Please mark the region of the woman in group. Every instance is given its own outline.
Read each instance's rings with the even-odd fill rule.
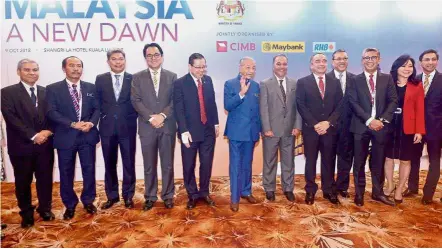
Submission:
[[[411,157],[414,149],[414,144],[421,143],[422,135],[425,134],[424,107],[424,92],[422,84],[419,80],[415,79],[416,75],[415,60],[408,55],[402,55],[393,62],[390,73],[395,83],[398,96],[398,107],[394,114],[394,117],[390,125],[390,131],[386,147],[385,174],[387,181],[387,188],[384,194],[388,196],[394,194],[394,199],[397,205],[402,203],[402,192],[410,174],[411,162]],[[393,181],[394,167],[394,159],[399,159],[399,182],[396,186]]]

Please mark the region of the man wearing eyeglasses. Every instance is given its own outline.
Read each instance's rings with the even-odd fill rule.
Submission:
[[[429,160],[429,169],[423,191],[422,204],[426,205],[431,204],[440,176],[440,163],[442,143],[442,115],[441,117],[442,109],[442,74],[437,71],[436,69],[438,65],[439,55],[437,51],[433,49],[430,49],[423,52],[419,57],[423,73],[416,77],[423,82],[425,97],[425,123],[427,132],[424,138],[427,145],[427,148]],[[416,144],[416,154],[411,162],[411,170],[407,189],[404,193],[404,197],[409,197],[418,194],[419,184],[419,179],[420,159],[422,155],[423,143]]]
[[[134,195],[136,178],[135,173],[135,162],[137,118],[138,114],[133,107],[130,98],[132,75],[125,72],[126,60],[124,51],[120,49],[112,49],[107,52],[107,62],[110,68],[110,72],[98,75],[95,82],[97,94],[97,98],[100,105],[100,118],[99,129],[101,140],[101,144],[105,165],[105,188],[107,200],[100,208],[107,209],[120,201],[119,192],[117,171],[118,149],[119,147],[121,152],[123,173],[122,195],[126,208],[133,208],[134,205],[132,199]]]
[[[363,50],[361,61],[364,67],[364,72],[350,79],[348,90],[348,98],[354,114],[352,118],[350,129],[354,137],[354,159],[353,170],[356,193],[354,201],[357,206],[363,206],[366,182],[365,173],[365,166],[369,151],[369,145],[371,141],[372,146],[369,163],[372,179],[372,199],[376,200],[388,205],[395,206],[394,202],[384,195],[383,190],[384,174],[385,146],[388,129],[384,126],[391,121],[398,102],[395,84],[390,74],[383,74],[377,70],[379,64],[381,60],[379,50],[375,48],[367,48]]]
[[[174,111],[178,126],[178,135],[181,142],[181,149],[183,168],[184,183],[188,196],[187,208],[192,209],[196,206],[197,199],[202,199],[207,205],[214,206],[215,202],[209,197],[209,187],[212,170],[213,161],[216,137],[219,135],[219,126],[217,106],[215,100],[215,95],[214,88],[211,77],[206,75],[206,61],[203,55],[198,53],[194,53],[189,57],[188,66],[189,73],[175,81],[173,98],[174,100]],[[199,168],[199,191],[195,178],[196,155],[199,154],[200,167]]]
[[[332,62],[333,70],[326,74],[329,76],[339,80],[344,97],[343,105],[341,111],[341,118],[339,119],[339,123],[337,135],[337,174],[336,185],[335,187],[338,194],[345,198],[349,197],[348,191],[350,179],[350,171],[352,166],[353,156],[353,135],[349,130],[353,113],[352,113],[350,105],[348,101],[348,94],[346,94],[348,87],[347,81],[355,75],[347,71],[348,63],[348,56],[346,51],[342,49],[337,49],[332,55]]]
[[[138,132],[141,142],[144,165],[145,199],[144,210],[151,210],[157,200],[158,179],[157,170],[158,153],[161,161],[162,189],[161,196],[166,208],[172,208],[174,205],[173,199],[174,193],[174,166],[173,164],[175,143],[176,123],[173,113],[173,101],[172,97],[173,89],[173,83],[177,78],[177,74],[162,68],[163,60],[163,51],[159,44],[155,43],[145,44],[143,51],[143,55],[146,60],[148,68],[133,75],[131,94],[131,98],[133,106],[139,115],[138,122]]]
[[[314,199],[319,186],[315,183],[317,159],[320,151],[321,154],[321,188],[323,193],[323,197],[333,204],[340,204],[336,192],[334,188],[335,184],[334,175],[336,152],[337,131],[341,114],[343,99],[343,95],[339,81],[333,77],[326,75],[327,67],[327,59],[325,55],[321,53],[317,53],[310,57],[310,67],[312,74],[302,78],[298,81],[296,93],[296,98],[299,112],[303,121],[302,131],[303,133],[304,149],[306,160],[305,166],[306,194],[305,200],[306,204],[310,205],[314,204]]]

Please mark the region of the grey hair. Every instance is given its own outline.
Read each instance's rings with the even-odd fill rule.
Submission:
[[[251,57],[247,56],[243,57],[242,57],[239,62],[240,67],[241,66],[245,60],[252,60],[256,65],[256,61]]]
[[[288,57],[284,54],[277,54],[277,55],[273,57],[273,64],[275,62],[276,58],[281,57],[287,58],[286,59],[288,62]]]
[[[327,56],[323,53],[317,53],[313,54],[310,58],[310,63],[312,63],[312,61],[314,57],[314,56],[319,55],[324,55],[325,57]]]
[[[362,53],[362,57],[366,54],[364,53],[371,52],[377,52],[379,58],[380,56],[380,51],[376,48],[365,48]]]
[[[107,51],[107,59],[109,60],[112,55],[113,54],[117,53],[121,53],[125,59],[126,57],[125,53],[122,49],[118,48],[113,48]]]
[[[38,67],[38,63],[36,61],[29,59],[25,58],[25,59],[20,60],[17,65],[17,70],[19,70],[20,71],[25,63],[33,63],[37,64]]]

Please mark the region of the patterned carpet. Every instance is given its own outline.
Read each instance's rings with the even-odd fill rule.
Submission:
[[[187,197],[181,180],[176,182],[176,207],[170,210],[165,209],[163,203],[158,201],[153,209],[146,212],[142,211],[144,185],[142,180],[137,181],[135,201],[135,210],[126,210],[122,202],[109,210],[100,210],[96,216],[87,215],[82,206],[78,204],[75,218],[70,221],[61,220],[64,209],[59,196],[59,184],[54,184],[54,199],[53,210],[57,219],[52,222],[43,222],[36,213],[36,225],[29,229],[20,229],[20,219],[14,193],[14,186],[10,183],[1,183],[1,221],[9,226],[3,231],[6,236],[1,243],[1,247],[229,247],[440,247],[442,243],[442,203],[436,202],[428,206],[420,205],[420,196],[405,200],[404,204],[397,207],[385,206],[371,200],[370,193],[366,193],[365,206],[360,208],[354,205],[352,199],[341,199],[342,205],[335,206],[324,200],[319,190],[315,204],[310,206],[304,204],[303,176],[296,176],[295,194],[297,198],[296,203],[289,203],[278,188],[276,203],[267,203],[260,176],[254,178],[254,195],[264,202],[253,205],[241,201],[239,213],[232,213],[229,208],[229,178],[218,178],[212,180],[211,192],[218,206],[211,208],[200,202],[192,212],[185,209]],[[98,196],[95,204],[99,205],[106,201],[103,181],[97,183]],[[439,183],[435,198],[442,198],[442,182]],[[81,188],[81,181],[75,184],[78,194]],[[421,185],[423,183],[426,172],[422,172]],[[372,188],[367,185],[367,191]]]

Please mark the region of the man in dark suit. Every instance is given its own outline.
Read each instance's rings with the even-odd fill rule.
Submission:
[[[341,117],[339,121],[337,136],[337,170],[336,189],[338,194],[345,198],[349,197],[348,191],[350,179],[350,172],[353,160],[353,136],[350,130],[351,119],[353,114],[348,99],[348,95],[345,94],[348,86],[349,79],[355,75],[347,71],[348,63],[348,56],[346,51],[342,49],[337,49],[332,55],[332,65],[334,70],[330,71],[327,76],[335,78],[339,80],[344,97],[341,113]]]
[[[365,48],[362,54],[362,62],[364,66],[364,72],[351,78],[349,82],[348,93],[348,97],[354,114],[352,118],[350,129],[354,136],[354,163],[353,168],[355,187],[356,189],[355,204],[361,207],[364,203],[364,196],[366,183],[365,174],[365,167],[366,161],[369,151],[369,144],[372,143],[372,146],[369,164],[372,177],[372,199],[376,200],[388,205],[395,206],[394,202],[384,195],[383,190],[384,175],[385,147],[388,129],[384,126],[391,121],[398,102],[395,84],[390,74],[383,74],[377,70],[380,60],[380,52],[375,48]]]
[[[253,80],[256,70],[256,63],[254,59],[250,57],[245,57],[240,60],[239,75],[235,78],[226,81],[224,87],[224,108],[228,113],[225,131],[224,135],[229,139],[229,172],[230,180],[231,202],[230,206],[231,210],[235,212],[239,211],[239,204],[240,198],[246,199],[250,203],[255,204],[258,202],[252,194],[252,167],[253,155],[255,144],[259,139],[261,130],[261,124],[259,108],[259,95],[260,93],[259,84]]]
[[[31,185],[35,172],[38,203],[37,211],[44,221],[54,220],[55,216],[51,211],[52,197],[52,187],[54,155],[54,151],[52,145],[52,133],[49,121],[48,121],[45,116],[47,110],[46,91],[44,87],[35,85],[39,78],[39,66],[34,60],[24,59],[19,61],[17,68],[17,73],[20,78],[20,83],[6,87],[1,90],[1,108],[6,124],[6,129],[8,141],[8,153],[13,167],[15,179],[15,192],[22,219],[21,225],[23,228],[30,227],[34,224]]]
[[[191,209],[195,207],[197,199],[201,198],[210,206],[214,206],[215,202],[209,197],[209,187],[212,169],[216,137],[219,135],[219,126],[217,106],[215,100],[215,93],[211,77],[206,75],[206,61],[203,55],[194,52],[189,58],[189,73],[175,81],[173,97],[174,101],[174,111],[178,126],[178,135],[181,141],[181,150],[182,154],[184,183],[188,194],[189,200],[186,208]],[[200,174],[200,189],[198,190],[195,178],[196,153],[199,152],[200,166],[199,170]]]
[[[108,200],[102,205],[102,209],[107,209],[111,207],[120,200],[119,193],[117,170],[118,150],[120,146],[123,168],[123,175],[122,194],[126,208],[133,208],[134,205],[132,199],[134,195],[136,179],[135,172],[135,164],[137,117],[138,115],[132,105],[130,97],[132,75],[125,71],[126,62],[124,50],[118,49],[112,49],[107,52],[107,63],[112,71],[97,76],[95,83],[97,93],[96,97],[100,105],[100,109],[101,113],[100,118],[99,129],[102,149],[105,165],[105,187],[106,195]]]
[[[325,75],[327,68],[327,59],[325,55],[321,53],[317,53],[310,58],[310,66],[312,74],[298,80],[296,98],[299,112],[303,120],[303,125],[302,129],[303,133],[304,149],[306,160],[305,166],[306,190],[305,202],[310,205],[314,204],[314,199],[318,186],[315,182],[318,153],[321,152],[321,186],[324,198],[335,204],[339,203],[334,187],[335,183],[334,177],[335,167],[337,133],[343,100],[343,95],[339,81],[333,77]]]
[[[423,82],[425,97],[425,116],[426,134],[423,141],[426,141],[429,160],[429,169],[423,190],[424,194],[422,200],[423,205],[431,204],[440,175],[440,163],[442,143],[442,115],[441,117],[442,109],[442,74],[437,71],[436,69],[438,65],[439,55],[436,50],[430,49],[423,52],[419,57],[423,73],[416,77]],[[423,142],[416,149],[416,155],[411,161],[411,170],[409,178],[408,187],[404,194],[405,198],[418,194],[419,184],[420,159],[422,155]]]
[[[163,51],[159,44],[153,43],[144,45],[143,51],[143,55],[147,62],[148,68],[133,75],[131,94],[131,99],[133,106],[139,115],[138,124],[138,132],[140,137],[142,149],[144,165],[145,199],[144,210],[150,210],[158,199],[157,194],[158,185],[157,166],[158,152],[161,160],[162,189],[161,196],[166,208],[172,208],[174,204],[173,199],[175,187],[174,186],[174,155],[176,128],[176,122],[173,113],[173,83],[177,78],[177,74],[162,68],[163,58]]]
[[[297,110],[296,103],[296,80],[291,78],[287,77],[288,59],[285,55],[281,54],[273,57],[273,76],[260,82],[260,112],[263,130],[263,184],[266,195],[266,199],[270,201],[275,201],[278,149],[281,156],[281,183],[284,194],[289,201],[294,202],[295,198],[293,193],[294,187],[294,174],[295,170],[294,159],[294,148],[295,138],[300,132],[302,124],[302,120]]]
[[[86,211],[91,214],[95,214],[97,210],[93,203],[96,197],[95,170],[96,144],[100,141],[97,126],[100,114],[99,105],[95,96],[96,92],[95,85],[91,83],[85,82],[80,80],[83,69],[83,62],[78,58],[74,56],[66,57],[62,62],[62,68],[66,75],[66,79],[47,86],[48,109],[47,116],[54,124],[54,146],[57,150],[60,175],[60,192],[63,204],[67,207],[63,217],[66,220],[72,219],[75,214],[75,208],[79,201],[77,196],[73,188],[76,159],[76,155],[79,155],[83,179],[83,188],[80,199],[83,204]]]

